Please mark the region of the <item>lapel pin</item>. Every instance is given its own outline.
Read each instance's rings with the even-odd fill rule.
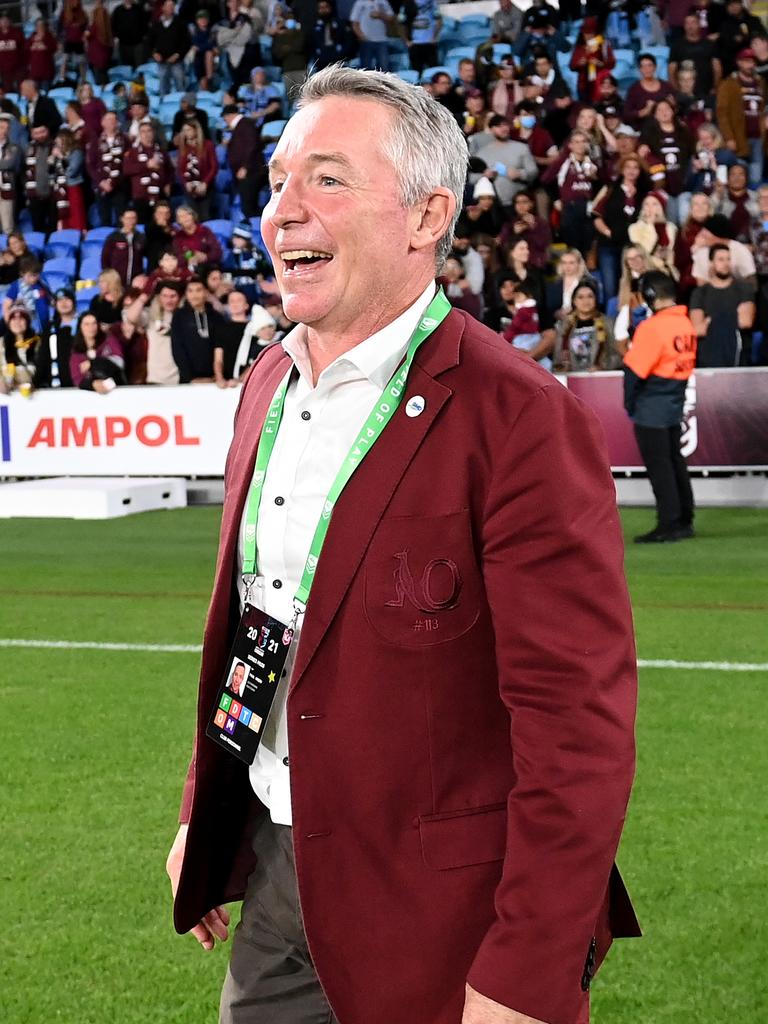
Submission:
[[[423,396],[418,395],[414,396],[408,401],[405,409],[406,415],[412,418],[420,415],[424,410],[426,406],[426,402]]]

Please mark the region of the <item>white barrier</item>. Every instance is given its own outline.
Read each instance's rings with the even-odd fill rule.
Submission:
[[[128,475],[151,476],[222,476],[240,389],[219,389],[214,385],[188,385],[175,387],[123,387],[105,395],[77,390],[42,390],[25,399],[22,395],[0,396],[0,477],[25,476],[109,476]]]

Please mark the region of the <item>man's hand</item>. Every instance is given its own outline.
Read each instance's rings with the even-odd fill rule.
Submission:
[[[467,984],[466,987],[465,1004],[461,1024],[545,1024],[545,1022],[535,1019],[496,1002],[478,993]]]
[[[228,927],[230,920],[230,916],[226,908],[220,906],[215,908],[206,915],[199,924],[192,928],[190,932],[206,951],[214,948],[216,938],[222,941],[226,941],[228,937]],[[172,893],[175,898],[178,887],[186,842],[188,826],[183,823],[180,827],[166,861],[166,869],[171,883]]]

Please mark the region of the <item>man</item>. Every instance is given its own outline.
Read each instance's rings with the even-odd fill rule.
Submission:
[[[243,685],[245,674],[245,666],[243,662],[238,662],[235,666],[233,670],[230,684],[230,688],[236,696],[241,696],[243,689]]]
[[[223,901],[247,895],[222,998],[222,1023],[519,1024],[586,1022],[587,988],[612,932],[637,931],[628,900],[613,863],[633,770],[634,654],[613,485],[601,436],[591,414],[548,374],[435,293],[434,274],[446,258],[465,183],[466,142],[452,117],[423,91],[392,76],[330,67],[312,76],[271,160],[272,195],[261,224],[289,317],[299,325],[281,344],[268,347],[245,382],[228,466],[221,546],[203,658],[198,729],[178,835],[168,859],[177,927],[210,948],[227,933]],[[290,644],[269,722],[248,771],[212,725],[232,656],[234,625],[248,599],[245,624],[272,616],[276,636]]]
[[[163,127],[160,121],[149,114],[149,104],[144,94],[138,94],[131,98],[129,106],[129,122],[127,132],[130,141],[134,142],[138,141],[140,125],[146,123],[152,126],[155,140],[164,151],[168,148]]]
[[[573,100],[568,86],[548,53],[541,48],[535,48],[533,55],[533,73],[523,80],[522,87],[524,101],[535,104],[543,125],[558,145],[562,145],[569,132],[569,119]]]
[[[147,301],[151,298],[148,314],[146,331],[148,344],[146,380],[147,384],[171,386],[179,384],[179,371],[172,354],[171,327],[173,317],[181,302],[181,286],[169,282],[160,285],[157,295],[153,299],[144,292],[131,307],[132,314],[135,308],[137,317]]]
[[[6,9],[0,12],[0,80],[5,91],[14,91],[25,64],[25,40],[22,31],[13,25]]]
[[[676,304],[676,286],[674,280],[658,270],[644,274],[641,286],[643,298],[653,315],[638,325],[634,333],[632,345],[624,359],[624,383],[625,407],[633,422],[635,435],[656,501],[657,526],[648,533],[635,537],[635,543],[669,543],[693,537],[694,501],[686,464],[680,446],[686,386],[696,364],[696,334],[685,307]]]
[[[127,288],[136,276],[143,273],[146,248],[146,240],[143,232],[137,231],[138,215],[135,209],[129,208],[122,211],[120,218],[120,229],[114,232],[107,237],[102,250],[102,269],[115,269],[120,276],[123,286]]]
[[[52,147],[52,140],[47,125],[30,127],[30,141],[26,148],[24,159],[24,192],[32,224],[33,230],[47,234],[54,230],[57,222],[57,210],[53,193],[54,182],[50,166]]]
[[[146,226],[151,221],[153,208],[161,196],[169,196],[174,177],[173,167],[168,155],[155,139],[154,130],[150,123],[142,122],[139,127],[138,142],[129,148],[124,157],[123,172],[130,182],[131,196],[135,208],[142,223]]]
[[[235,180],[235,187],[241,198],[243,215],[247,218],[260,215],[259,191],[266,181],[266,170],[260,133],[253,120],[242,115],[235,104],[226,104],[222,111],[222,117],[231,135],[227,148],[227,161]]]
[[[54,314],[48,331],[43,336],[35,357],[36,361],[35,388],[47,388],[73,387],[73,383],[70,370],[70,358],[74,337],[77,330],[78,318],[76,311],[75,294],[71,289],[61,288],[56,291]]]
[[[754,54],[751,49],[743,49],[738,54],[736,71],[723,80],[718,87],[716,112],[718,125],[729,150],[748,162],[750,182],[757,185],[762,179],[764,155],[765,129],[765,106],[768,89],[764,80],[756,74]]]
[[[317,0],[317,15],[310,33],[309,54],[309,63],[318,70],[338,61],[352,57],[357,48],[353,31],[348,21],[338,15],[332,0]]]
[[[465,273],[469,288],[474,295],[482,295],[485,273],[482,258],[470,241],[473,233],[469,221],[464,217],[459,217],[454,230],[453,244],[451,254],[459,260]]]
[[[710,262],[709,249],[716,244],[725,244],[729,250],[731,258],[730,266],[734,277],[745,281],[754,289],[756,285],[756,271],[754,258],[748,246],[732,238],[733,228],[728,218],[721,214],[715,214],[704,221],[701,229],[694,240],[693,246],[692,275],[698,285],[704,285],[710,280]]]
[[[485,163],[487,169],[482,173],[493,182],[501,205],[509,210],[517,192],[531,184],[538,177],[538,167],[529,147],[526,143],[511,139],[511,125],[508,119],[500,115],[492,115],[488,122],[492,140],[477,150],[476,157]]]
[[[650,53],[641,53],[638,58],[638,66],[640,73],[640,79],[633,84],[627,92],[624,108],[624,118],[627,123],[639,128],[643,127],[646,120],[652,117],[656,104],[663,99],[674,97],[674,90],[671,84],[657,77],[657,61],[654,55]]]
[[[425,68],[434,66],[439,63],[437,42],[443,25],[442,17],[437,0],[413,0],[405,6],[408,17],[408,46],[410,67],[420,75]]]
[[[717,45],[718,55],[723,66],[723,73],[730,76],[737,64],[737,55],[745,48],[749,47],[750,39],[753,35],[765,36],[765,27],[760,19],[748,11],[742,0],[727,0],[725,7],[725,14],[721,19],[717,30]]]
[[[179,110],[175,113],[172,125],[172,135],[175,145],[178,146],[182,131],[185,125],[194,122],[199,123],[205,138],[210,139],[209,121],[207,112],[203,109],[196,106],[196,93],[187,91],[181,98]]]
[[[27,123],[31,137],[35,138],[35,129],[43,128],[47,130],[47,139],[52,140],[56,135],[61,125],[62,120],[55,102],[48,97],[40,94],[35,82],[30,79],[25,79],[20,85],[20,95],[26,102],[26,111]]]
[[[29,314],[31,328],[38,334],[42,333],[47,327],[49,319],[49,292],[40,280],[42,268],[38,260],[33,255],[24,255],[19,261],[19,278],[8,287],[2,302],[2,318],[7,321],[10,308],[15,304],[23,305]]]
[[[118,43],[119,57],[120,63],[135,68],[144,61],[144,49],[149,23],[147,12],[142,3],[134,3],[134,0],[123,0],[112,11],[111,20],[112,32]]]
[[[173,359],[179,371],[179,383],[210,383],[214,381],[213,354],[215,336],[223,321],[221,317],[207,300],[207,291],[201,279],[193,276],[187,281],[185,291],[185,303],[174,313],[171,325],[171,338]]]
[[[731,256],[728,246],[723,243],[716,243],[709,248],[710,272],[708,281],[694,289],[690,305],[690,315],[697,337],[701,339],[698,350],[697,365],[701,367],[731,367],[749,363],[749,352],[751,345],[743,345],[741,331],[751,332],[755,315],[754,288],[745,281],[735,279],[731,267]]]
[[[117,115],[112,111],[106,111],[101,120],[102,132],[98,137],[93,139],[88,146],[86,157],[86,167],[92,183],[101,224],[105,226],[111,226],[117,223],[126,205],[128,183],[123,172],[123,161],[130,142],[120,129]]]
[[[499,0],[499,8],[493,15],[491,20],[492,32],[492,42],[497,43],[505,43],[514,44],[521,31],[523,20],[523,12],[510,0]]]
[[[676,89],[680,88],[677,77],[680,66],[687,61],[693,62],[696,68],[696,94],[700,97],[706,97],[718,86],[722,75],[722,65],[716,54],[714,42],[706,37],[700,24],[698,14],[692,11],[684,16],[684,34],[673,42],[670,51],[668,74],[671,85]]]
[[[574,129],[567,145],[542,176],[542,183],[555,185],[558,197],[553,205],[560,210],[560,233],[562,241],[569,247],[577,248],[586,256],[594,237],[594,229],[589,207],[597,192],[599,169],[589,154],[589,141],[585,133]]]
[[[185,86],[184,58],[189,50],[191,45],[189,30],[183,19],[175,14],[175,0],[163,0],[160,17],[150,28],[148,36],[148,45],[153,60],[157,63],[160,83],[159,92],[162,97],[172,90],[183,91]]]
[[[0,114],[0,230],[6,235],[15,229],[15,203],[17,191],[17,182],[22,160],[22,151],[20,146],[13,143],[9,138],[12,119],[10,114]]]
[[[553,63],[557,60],[557,52],[567,52],[573,47],[557,26],[559,19],[550,7],[545,10],[529,9],[523,30],[519,35],[513,47],[513,52],[523,69],[533,58],[535,52],[541,50],[547,53]]]
[[[370,69],[388,70],[389,64],[387,33],[388,26],[395,21],[395,14],[387,0],[355,0],[349,19],[354,33],[358,41],[361,66]]]

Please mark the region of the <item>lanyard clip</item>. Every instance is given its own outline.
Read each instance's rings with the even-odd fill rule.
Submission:
[[[243,574],[242,578],[245,589],[244,604],[250,604],[251,600],[251,594],[254,582],[257,578],[255,574]]]
[[[295,632],[299,617],[305,613],[306,605],[299,601],[298,599],[294,599],[294,613],[290,625],[291,632]]]

